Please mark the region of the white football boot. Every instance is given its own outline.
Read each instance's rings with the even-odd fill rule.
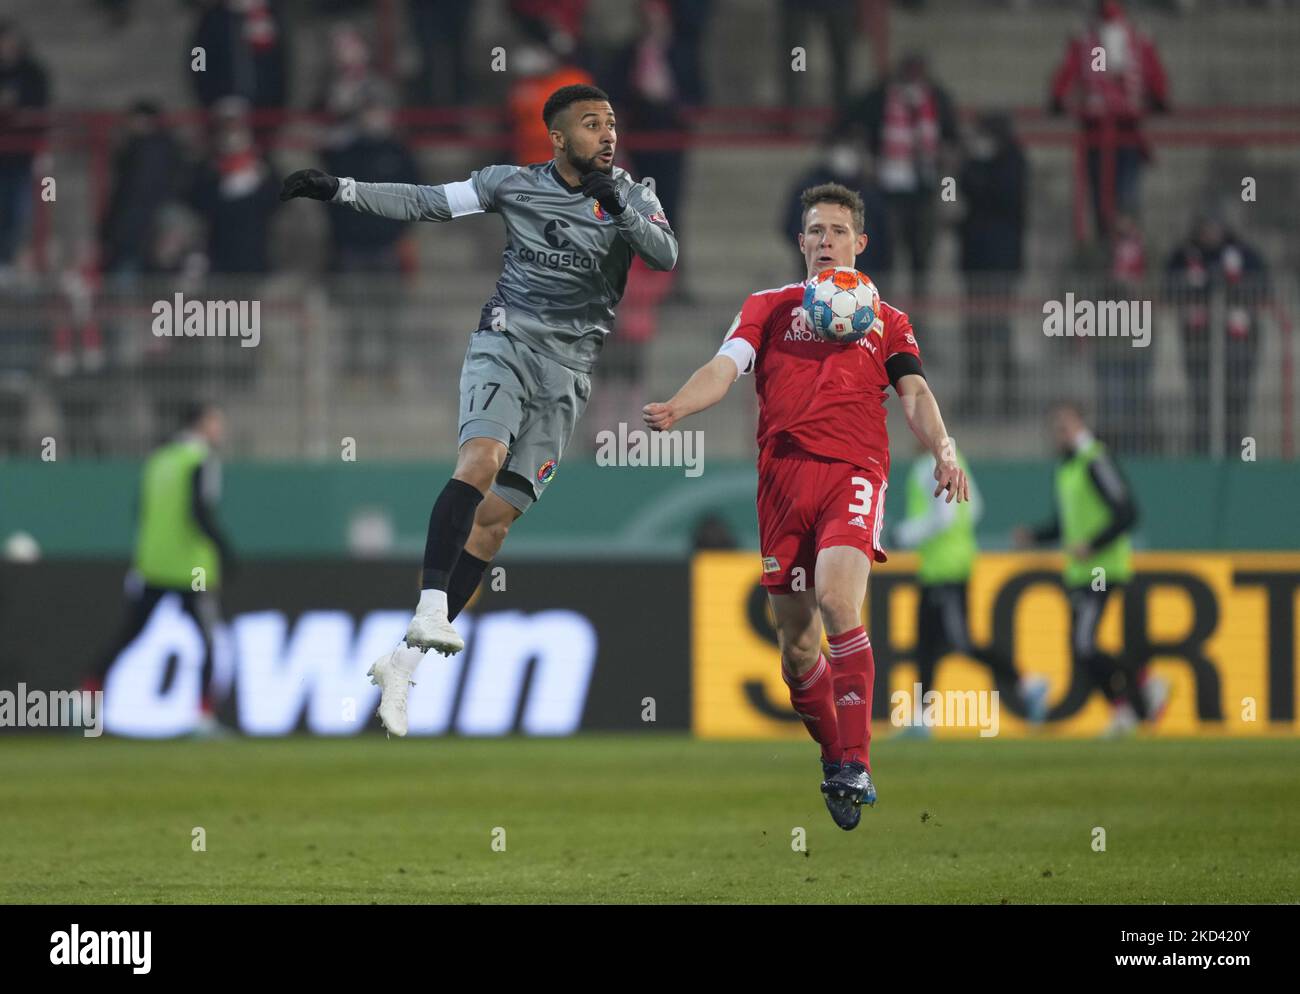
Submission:
[[[367,672],[373,684],[381,688],[381,697],[377,713],[387,732],[401,737],[406,735],[408,728],[407,699],[413,675],[426,651],[400,643],[397,648],[374,663]]]
[[[464,642],[449,620],[445,609],[432,605],[422,605],[416,612],[410,623],[404,640],[407,646],[434,650],[445,656],[450,656],[460,652],[464,647]]]

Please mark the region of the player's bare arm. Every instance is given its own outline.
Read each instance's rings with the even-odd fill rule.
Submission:
[[[739,375],[739,369],[734,359],[727,355],[717,355],[698,369],[668,402],[650,403],[643,408],[643,420],[651,430],[665,431],[684,418],[707,409],[722,400]]]
[[[937,402],[925,378],[919,375],[903,375],[898,381],[896,389],[910,428],[918,440],[934,455],[936,462],[935,474],[936,486],[934,496],[947,491],[946,503],[969,501],[969,484],[965,473],[957,463],[955,447],[951,445]]]

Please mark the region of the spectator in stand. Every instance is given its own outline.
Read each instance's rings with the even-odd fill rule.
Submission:
[[[808,265],[798,247],[798,237],[803,229],[802,191],[831,182],[840,183],[861,194],[865,210],[865,232],[869,238],[864,251],[856,257],[855,265],[861,271],[872,276],[886,276],[892,267],[893,257],[888,208],[885,198],[874,178],[870,156],[865,153],[859,143],[840,137],[833,137],[825,146],[822,159],[811,169],[799,177],[789,190],[782,225],[783,238],[798,260],[797,279],[803,279]]]
[[[26,234],[34,202],[33,165],[45,132],[43,123],[30,120],[31,116],[45,111],[49,101],[49,86],[46,70],[31,55],[25,39],[14,24],[0,21],[0,133],[9,147],[0,149],[0,268],[10,267]]]
[[[1229,228],[1225,220],[1215,212],[1198,217],[1187,240],[1171,254],[1166,266],[1167,289],[1180,314],[1184,363],[1187,377],[1191,412],[1191,450],[1199,455],[1210,452],[1210,418],[1215,399],[1211,394],[1211,363],[1216,355],[1212,336],[1223,335],[1225,405],[1224,450],[1227,455],[1240,450],[1243,438],[1250,433],[1247,422],[1260,338],[1260,314],[1270,300],[1266,268],[1262,256]],[[1219,313],[1224,323],[1216,327],[1211,323]]]
[[[413,97],[418,103],[436,106],[460,106],[474,101],[471,68],[469,63],[472,5],[464,0],[409,0],[410,21],[419,49],[420,65],[414,87]]]
[[[877,180],[886,197],[890,215],[892,244],[907,251],[910,272],[911,310],[914,323],[920,325],[919,310],[926,290],[935,232],[935,206],[945,159],[958,140],[957,127],[952,102],[946,91],[931,78],[925,58],[917,52],[904,56],[896,72],[848,107],[845,117],[846,126],[862,130],[875,162]]]
[[[680,87],[672,55],[675,44],[675,32],[669,0],[642,0],[640,7],[641,25],[633,41],[617,53],[607,77],[610,84],[607,91],[619,117],[620,129],[641,142],[673,137],[656,133],[681,133],[687,128],[680,111]],[[663,210],[682,242],[682,217],[679,209],[683,180],[684,148],[667,146],[660,148],[637,148],[631,154],[631,171],[643,182],[650,177]],[[674,272],[655,274],[671,284]]]
[[[1152,346],[1134,347],[1132,339],[1120,337],[1099,337],[1085,341],[1094,350],[1098,433],[1112,440],[1114,451],[1130,454],[1149,455],[1162,451],[1153,408],[1153,380],[1154,356]],[[1148,298],[1145,289],[1147,274],[1146,249],[1142,231],[1135,218],[1120,214],[1116,218],[1110,251],[1109,273],[1097,298],[1102,301],[1127,301]]]
[[[978,118],[966,143],[966,157],[958,179],[958,202],[965,210],[960,226],[961,261],[965,293],[963,316],[967,361],[967,379],[963,402],[965,414],[980,415],[987,373],[995,370],[1001,380],[997,394],[1000,415],[1009,416],[1016,414],[1018,381],[1013,350],[1011,308],[1019,275],[1023,268],[1023,244],[1026,224],[1027,164],[1008,114],[992,113]]]
[[[343,22],[334,25],[330,31],[329,59],[324,67],[324,75],[314,105],[315,110],[328,113],[340,119],[354,119],[364,105],[369,102],[377,82],[373,72],[371,47],[360,30],[350,23]]]
[[[508,113],[512,128],[512,162],[521,165],[548,162],[553,156],[549,134],[543,121],[542,110],[548,96],[561,87],[577,84],[595,85],[593,77],[584,70],[566,62],[554,50],[536,43],[522,45],[512,56],[513,79],[507,99]]]
[[[49,369],[56,377],[67,377],[79,372],[95,374],[102,370],[106,361],[103,344],[103,335],[97,305],[102,279],[97,263],[96,247],[92,241],[84,239],[72,244],[54,238],[48,249],[49,272],[55,274],[57,291],[47,315],[52,348]],[[65,423],[78,422],[78,435],[91,443],[91,449],[101,455],[108,448],[96,423],[103,402],[97,397],[82,395],[59,401]]]
[[[149,240],[135,269],[121,268],[109,279],[104,281],[103,294],[106,305],[102,309],[106,350],[114,365],[120,367],[134,367],[143,362],[153,362],[169,353],[176,339],[140,334],[137,317],[139,308],[155,300],[168,299],[178,291],[188,298],[201,295],[208,264],[204,249],[203,224],[191,209],[177,201],[170,201],[158,207],[148,227]]]
[[[207,247],[210,271],[214,273],[264,273],[269,270],[268,237],[270,220],[279,203],[278,194],[279,181],[255,144],[247,117],[247,106],[238,98],[228,98],[213,109],[215,123],[211,157],[199,168],[191,193],[191,203],[207,223]]]
[[[283,19],[274,0],[201,0],[202,11],[190,45],[186,50],[186,72],[192,77],[197,99],[202,106],[210,108],[223,98],[234,96],[242,97],[258,110],[283,108],[287,102],[287,43]],[[192,71],[190,50],[201,47],[206,54],[206,69],[201,72]]]
[[[129,275],[146,270],[155,237],[155,221],[164,205],[183,195],[185,163],[178,143],[160,122],[160,108],[152,101],[140,100],[130,107],[125,126],[125,139],[114,157],[112,189],[100,231],[101,261],[105,273]]]
[[[1050,110],[1057,115],[1070,110],[1078,117],[1087,146],[1086,163],[1098,235],[1108,236],[1117,211],[1136,219],[1139,215],[1139,173],[1142,164],[1151,160],[1151,150],[1140,128],[1147,111],[1168,111],[1169,89],[1166,73],[1154,43],[1130,22],[1119,0],[1097,0],[1094,16],[1081,33],[1070,39],[1051,83]]]
[[[807,72],[797,72],[792,69],[792,49],[799,47],[807,49],[812,31],[820,29],[829,47],[831,69],[829,99],[824,103],[841,106],[849,97],[851,83],[849,65],[852,44],[857,35],[857,0],[781,0],[781,22],[778,70],[782,81],[785,106],[793,108],[801,105],[801,83],[806,80]]]
[[[675,74],[679,84],[680,104],[685,107],[694,108],[707,104],[707,86],[703,70],[704,38],[713,10],[713,0],[670,0],[674,40],[671,55],[674,65]]]
[[[577,65],[586,65],[586,60],[582,50],[583,26],[588,0],[509,0],[510,12],[518,26],[531,41],[542,44],[553,51],[562,59]]]
[[[200,286],[207,271],[207,257],[204,251],[204,235],[202,223],[193,211],[183,205],[168,205],[159,211],[155,229],[155,236],[148,256],[146,272],[149,276],[165,277],[165,285],[174,286],[187,294]]]
[[[198,227],[194,215],[182,205],[190,191],[192,166],[174,135],[162,124],[160,107],[152,100],[138,100],[128,108],[122,141],[113,158],[110,195],[99,228],[98,266],[103,270],[102,286],[91,282],[94,267],[80,278],[107,299],[102,309],[106,350],[119,364],[132,365],[145,353],[165,348],[166,339],[149,336],[143,340],[136,334],[133,313],[140,300],[157,299],[177,290],[188,293],[198,282],[191,277],[195,260],[207,267],[194,233]],[[184,281],[150,279],[165,272],[170,277],[185,272]],[[61,283],[67,290],[70,274],[65,274]]]
[[[402,310],[401,275],[412,271],[410,225],[355,211],[337,210],[329,213],[333,247],[333,270],[341,275],[337,282],[340,302],[348,323],[345,365],[350,374],[392,376],[396,371],[398,321]],[[387,99],[376,93],[357,114],[356,136],[345,145],[326,151],[324,158],[325,171],[337,176],[365,176],[369,182],[419,184],[419,169],[408,147],[394,134],[392,112]]]

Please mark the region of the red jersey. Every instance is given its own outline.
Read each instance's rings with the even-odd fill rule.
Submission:
[[[864,467],[879,466],[882,473],[888,474],[889,452],[885,405],[890,380],[884,363],[901,352],[921,358],[907,314],[881,301],[882,328],[851,344],[828,343],[814,332],[802,307],[804,282],[750,294],[728,331],[722,350],[738,358],[729,343],[739,339],[753,349],[752,366],[759,403],[757,437],[760,453],[785,435],[808,453]],[[751,370],[737,360],[743,373]]]

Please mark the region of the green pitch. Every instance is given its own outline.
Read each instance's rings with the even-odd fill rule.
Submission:
[[[1287,740],[880,742],[873,752],[881,801],[851,834],[833,827],[820,798],[815,748],[811,743],[705,743],[678,737],[585,737],[568,740],[387,740],[370,736],[359,739],[142,743],[74,738],[6,738],[0,745],[0,902],[349,902],[1293,902],[1300,899],[1300,744]],[[1093,828],[1104,828],[1106,851],[1093,851]],[[206,852],[193,851],[194,829],[205,832]],[[803,828],[807,851],[791,848]]]

